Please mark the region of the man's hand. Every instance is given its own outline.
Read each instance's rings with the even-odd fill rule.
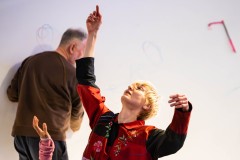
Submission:
[[[91,13],[88,17],[86,21],[87,27],[88,32],[89,34],[98,30],[102,22],[102,17],[99,11],[99,7],[97,4],[96,9],[96,10]]]
[[[70,127],[73,132],[75,132],[79,130],[80,129],[83,118],[78,118],[80,119],[76,120],[71,119],[70,122]]]
[[[171,107],[175,107],[176,109],[181,108],[182,108],[183,111],[187,111],[189,110],[189,106],[187,97],[184,95],[178,94],[174,94],[176,95],[171,95],[170,97],[170,101],[169,99],[168,104],[169,102]]]
[[[35,115],[33,118],[33,122],[32,123],[33,127],[36,131],[40,137],[41,138],[51,138],[51,137],[48,132],[47,130],[47,126],[46,123],[43,123],[42,128],[43,126],[43,131],[38,125],[39,121],[37,117]]]

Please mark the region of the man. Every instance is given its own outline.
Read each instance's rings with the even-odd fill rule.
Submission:
[[[14,145],[16,150],[19,154],[19,160],[38,160],[39,138],[32,126],[32,117],[35,115],[48,124],[48,130],[55,144],[55,150],[53,154],[53,160],[67,160],[68,156],[66,142],[66,132],[69,127],[75,132],[75,131],[79,130],[82,120],[84,112],[76,88],[77,83],[75,69],[75,60],[80,58],[83,56],[83,52],[85,48],[85,41],[87,37],[86,33],[81,30],[75,29],[68,29],[62,36],[60,43],[56,50],[57,51],[47,51],[29,57],[24,60],[12,80],[10,85],[7,90],[7,94],[10,101],[14,102],[18,102],[18,106],[15,120],[12,131],[12,135],[14,138]]]

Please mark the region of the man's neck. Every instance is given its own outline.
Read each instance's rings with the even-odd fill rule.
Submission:
[[[58,47],[56,50],[56,52],[63,56],[67,61],[68,59],[68,55],[66,51],[66,50],[61,47]]]

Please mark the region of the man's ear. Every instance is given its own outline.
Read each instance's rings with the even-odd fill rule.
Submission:
[[[75,50],[76,44],[75,43],[71,43],[69,47],[69,51],[71,55],[72,54],[74,53],[74,48]]]

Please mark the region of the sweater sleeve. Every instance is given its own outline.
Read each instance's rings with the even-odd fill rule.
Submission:
[[[88,58],[83,58],[76,61],[77,66],[76,71],[78,82],[77,90],[84,107],[85,110],[89,118],[90,123],[90,127],[93,128],[96,124],[101,115],[109,111],[109,109],[105,106],[104,101],[105,103],[105,97],[101,96],[100,90],[98,86],[95,84],[96,78],[94,74],[94,58],[90,57],[86,57]]]
[[[76,131],[80,129],[84,115],[84,111],[82,103],[77,91],[77,80],[75,77],[74,83],[72,85],[71,100],[72,104],[71,111],[70,128],[74,131]]]
[[[39,160],[52,160],[52,158],[55,147],[54,143],[52,139],[41,139],[39,143]]]
[[[23,67],[26,62],[29,58],[29,57],[27,58],[23,61],[21,65],[18,69],[13,78],[11,81],[11,82],[7,89],[7,95],[9,100],[13,102],[18,102],[20,87],[21,76],[23,71]]]
[[[151,132],[146,144],[147,145],[147,149],[154,159],[155,159],[175,153],[182,148],[183,145],[186,138],[192,107],[191,103],[189,103],[190,108],[188,112],[185,112],[175,109],[174,115],[171,123],[165,131],[160,129],[155,129]]]

